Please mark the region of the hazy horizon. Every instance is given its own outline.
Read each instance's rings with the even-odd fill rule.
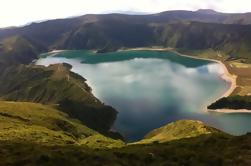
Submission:
[[[180,0],[173,1],[159,0],[143,0],[139,1],[127,0],[106,0],[102,1],[94,0],[90,1],[82,0],[55,0],[51,1],[47,0],[41,1],[24,0],[20,1],[8,0],[1,0],[0,21],[0,28],[15,26],[20,26],[28,24],[32,22],[38,22],[46,20],[78,16],[88,14],[103,14],[112,13],[135,14],[146,14],[157,13],[165,11],[174,10],[186,10],[195,11],[199,9],[211,9],[219,12],[230,13],[243,13],[250,12],[249,5],[251,1],[245,0],[241,0],[237,1],[231,0]]]

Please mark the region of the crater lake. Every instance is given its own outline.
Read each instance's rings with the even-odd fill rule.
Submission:
[[[149,131],[162,126],[170,122],[182,119],[189,119],[200,120],[210,125],[229,133],[237,135],[251,131],[251,114],[227,114],[208,112],[206,107],[224,94],[230,88],[230,83],[220,77],[224,71],[223,67],[218,63],[210,61],[197,59],[181,56],[173,52],[161,51],[121,51],[109,53],[96,54],[92,51],[78,50],[63,51],[41,54],[41,58],[36,61],[36,65],[42,65],[47,66],[51,64],[62,63],[67,63],[72,65],[72,71],[86,78],[89,85],[93,90],[93,94],[104,103],[113,107],[118,111],[118,116],[112,129],[121,133],[128,142],[139,140],[145,136]]]

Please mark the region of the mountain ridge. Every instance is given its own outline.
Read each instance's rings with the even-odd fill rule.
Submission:
[[[250,47],[250,31],[251,13],[237,14],[207,14],[196,11],[167,11],[158,14],[142,15],[107,14],[100,15],[90,14],[78,17],[65,19],[49,20],[44,22],[31,24],[27,26],[9,29],[0,30],[0,42],[4,43],[4,40],[13,36],[21,36],[36,46],[40,53],[55,49],[97,49],[101,52],[114,51],[122,47],[144,47],[156,45],[166,47],[170,47],[186,49],[206,49],[211,48],[226,52],[228,54],[248,54]],[[193,42],[186,42],[189,46],[184,46],[182,36],[191,33],[191,28],[198,28],[198,34],[193,33],[190,37]],[[211,41],[215,45],[219,45],[216,47],[206,43],[207,41]],[[187,26],[181,31],[175,31],[185,26]],[[200,42],[196,42],[196,37],[198,37],[197,41],[200,40]],[[200,43],[200,47],[195,45]],[[207,33],[200,33],[204,31]],[[224,41],[230,39],[230,41]],[[174,31],[171,33],[167,32]],[[211,34],[213,34],[211,39]]]
[[[68,19],[68,20],[73,19],[84,17],[92,16],[107,15],[116,15],[133,16],[143,16],[160,15],[166,13],[175,13],[179,12],[192,13],[210,14],[215,14],[232,15],[244,15],[251,14],[251,12],[244,12],[240,13],[236,12],[227,12],[229,13],[216,11],[214,9],[210,9],[204,8],[205,9],[189,10],[170,10],[153,13],[145,13],[139,14],[142,12],[129,12],[127,15],[127,12],[112,12],[97,14],[93,14],[89,13],[82,15],[67,17],[64,18],[48,19],[36,21],[32,21],[31,23],[19,26],[12,26],[1,28],[0,29],[1,30],[12,29],[33,25],[31,24],[35,24],[44,23],[50,21],[54,21]],[[134,14],[135,13],[137,14]]]

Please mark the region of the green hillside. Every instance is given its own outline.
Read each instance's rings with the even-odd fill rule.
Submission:
[[[231,25],[206,23],[192,22],[187,22],[183,23],[178,23],[163,25],[154,25],[155,30],[156,34],[156,38],[160,41],[157,42],[167,47],[170,47],[187,50],[201,50],[212,49],[216,51],[221,51],[221,52],[230,56],[233,58],[243,58],[245,61],[250,62],[251,56],[250,51],[251,47],[251,36],[250,25]]]
[[[81,145],[88,146],[92,148],[97,147],[104,147],[121,146],[124,144],[120,141],[112,140],[85,126],[78,120],[70,118],[67,114],[61,112],[51,107],[40,104],[31,103],[25,102],[18,102],[0,101],[0,142],[4,142],[4,141],[23,144],[28,143],[37,145],[50,146]]]
[[[18,102],[0,101],[0,165],[32,165],[77,165],[140,165],[209,165],[249,165],[251,160],[251,148],[249,144],[251,140],[250,134],[236,137],[228,135],[203,124],[197,121],[180,121],[169,124],[165,127],[153,131],[146,138],[154,138],[158,136],[159,141],[154,140],[145,142],[142,144],[127,145],[121,141],[108,138],[85,126],[80,121],[71,118],[66,114],[61,112],[50,106],[39,104],[24,102]],[[159,135],[166,136],[165,141]],[[168,132],[173,136],[170,138]]]
[[[0,40],[0,100],[21,101],[32,102],[56,105],[60,110],[68,113],[71,117],[79,119],[89,127],[103,133],[107,133],[116,118],[117,111],[111,107],[103,104],[91,93],[91,89],[85,82],[86,80],[80,76],[72,72],[70,72],[71,66],[64,64],[53,65],[49,67],[37,66],[32,65],[31,62],[38,57],[39,52],[43,50],[37,43],[20,36],[14,36]],[[29,64],[31,65],[23,65],[25,64]]]
[[[24,101],[48,104],[55,105],[61,110],[67,113],[72,117],[80,120],[89,127],[102,132],[107,132],[110,128],[114,121],[116,117],[117,112],[111,107],[105,105],[98,100],[91,92],[91,88],[85,83],[85,79],[78,75],[69,71],[71,66],[64,64],[60,64],[47,67],[40,66],[24,65],[6,67],[6,68],[0,71],[0,99],[4,100],[15,101]]]
[[[13,36],[0,40],[0,64],[3,65],[10,65],[17,64],[21,63],[26,64],[30,63],[32,60],[36,59],[38,54],[41,50],[41,49],[35,46],[36,44],[30,41],[29,41],[23,37],[19,36]]]
[[[224,52],[224,53],[238,58],[242,58],[246,59],[247,58],[250,63],[251,35],[250,25],[231,25],[210,23],[190,22],[164,23],[135,23],[111,20],[107,21],[97,22],[85,24],[65,35],[52,46],[59,49],[96,49],[102,52],[111,51],[124,47],[128,48],[157,46],[177,48],[180,49],[193,50],[212,49]]]
[[[36,125],[49,127],[52,121],[52,127],[59,128],[51,119],[46,121],[46,124],[39,124],[43,118],[43,108],[40,104],[39,108],[42,112],[39,116],[35,115],[35,119],[31,121],[30,115],[36,110],[34,106],[28,106],[34,110],[30,112],[26,112],[24,116],[12,112],[8,112],[8,118],[17,121],[22,121],[21,117],[30,120],[29,129],[35,137],[43,136],[43,140],[38,139],[34,141],[28,137],[21,135],[14,129],[8,130],[16,133],[11,135],[8,134],[7,139],[0,139],[0,165],[75,165],[137,165],[141,166],[148,165],[197,165],[220,165],[249,165],[251,161],[251,148],[249,144],[251,140],[250,134],[237,137],[227,135],[219,131],[208,133],[194,137],[187,138],[183,138],[182,135],[186,134],[186,131],[181,132],[177,135],[180,139],[161,143],[156,142],[149,144],[124,145],[122,142],[113,140],[105,141],[109,138],[104,138],[97,140],[92,138],[99,137],[95,132],[80,125],[76,121],[69,119],[64,115],[52,112],[48,117],[58,120],[64,120],[64,125],[60,125],[62,132],[58,131],[54,131],[54,128],[41,131]],[[196,121],[183,121],[178,123],[180,128],[185,128],[186,124],[197,126],[203,125]],[[81,137],[76,142],[76,137],[68,131],[69,127],[64,128],[61,126],[70,126],[75,129],[75,134],[78,133]],[[62,135],[59,143],[55,140]],[[10,136],[18,137],[19,139],[8,138]],[[18,125],[23,124],[27,122],[19,122]],[[103,147],[102,145],[109,145],[108,148]],[[0,128],[1,133],[5,130]],[[19,138],[30,141],[23,141]],[[7,118],[6,115],[0,117]],[[6,136],[1,134],[1,138]],[[28,129],[20,129],[25,131]],[[46,133],[45,137],[42,135]],[[40,131],[37,133],[34,131]]]
[[[187,120],[181,120],[175,122],[154,130],[147,134],[141,141],[137,142],[137,144],[155,143],[157,142],[161,143],[185,138],[196,137],[203,135],[214,134],[221,133],[218,130],[208,126],[199,121]]]

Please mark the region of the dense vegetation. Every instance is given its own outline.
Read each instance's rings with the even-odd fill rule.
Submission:
[[[212,134],[212,133],[216,134],[221,132],[216,129],[208,126],[199,121],[189,120],[181,120],[166,125],[157,129],[155,129],[146,135],[141,141],[140,141],[136,143],[142,144],[153,143],[157,143],[155,142],[161,143],[169,141],[182,139],[184,138],[197,137],[201,135]]]
[[[231,109],[246,109],[251,110],[251,96],[232,96],[228,97],[225,97],[220,99],[214,103],[207,107],[210,109],[220,109],[224,108]]]
[[[62,146],[67,145],[81,145],[83,144],[87,146],[96,147],[122,146],[123,145],[122,141],[118,141],[108,138],[89,128],[82,124],[79,120],[70,118],[68,115],[50,106],[40,104],[25,102],[14,102],[0,101],[0,141],[6,141],[18,143],[25,143],[38,144],[46,146],[58,145]]]
[[[60,165],[64,166],[73,165],[75,166],[86,165],[90,166],[95,165],[103,165],[108,166],[112,165],[123,166],[135,165],[142,166],[149,165],[153,166],[160,165],[165,165],[178,166],[183,165],[222,166],[222,165],[229,166],[247,166],[251,164],[251,149],[250,144],[251,138],[250,134],[244,136],[236,137],[228,136],[220,134],[212,134],[197,137],[184,139],[161,144],[156,143],[148,145],[134,145],[121,148],[105,149],[98,149],[94,150],[84,146],[67,145],[63,146],[46,146],[35,144],[17,143],[6,141],[1,141],[0,146],[0,154],[1,156],[0,165],[40,165],[44,166],[48,165]]]

